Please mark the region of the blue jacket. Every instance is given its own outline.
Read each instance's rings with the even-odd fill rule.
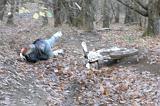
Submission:
[[[32,62],[34,63],[40,60],[46,60],[50,58],[50,57],[54,57],[54,52],[52,50],[52,46],[53,48],[55,44],[62,35],[62,34],[61,32],[57,32],[57,33],[53,35],[50,39],[46,39],[45,41],[45,39],[41,39],[41,38],[34,41],[32,44],[31,52],[28,53],[24,55],[26,59],[28,62]]]

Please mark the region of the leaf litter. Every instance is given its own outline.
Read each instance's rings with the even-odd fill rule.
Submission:
[[[49,25],[44,27],[40,27],[39,23],[28,23],[24,24],[24,22],[18,26],[14,27],[9,27],[2,24],[0,26],[1,37],[0,54],[0,105],[15,106],[15,105],[42,106],[82,106],[91,105],[100,106],[131,105],[136,106],[140,105],[145,106],[160,106],[160,78],[157,74],[158,72],[154,73],[154,68],[150,70],[145,69],[141,71],[140,65],[144,63],[148,65],[156,63],[157,65],[159,62],[159,38],[142,38],[141,35],[143,31],[139,30],[137,26],[125,26],[121,24],[110,26],[116,28],[122,28],[127,30],[103,32],[95,32],[87,33],[79,30],[75,28],[71,28],[65,25],[60,28],[53,28],[53,25]],[[135,62],[135,57],[128,59],[123,60],[117,64],[110,66],[105,66],[98,70],[95,69],[89,70],[85,68],[85,63],[81,46],[80,47],[81,41],[87,41],[90,49],[97,49],[106,47],[117,46],[123,47],[138,48],[140,51],[139,57],[141,57],[139,62]],[[59,30],[62,30],[64,35],[60,43],[55,48],[61,48],[65,49],[65,55],[45,61],[41,61],[34,64],[26,63],[19,60],[19,51],[22,46],[32,43],[33,40],[40,37],[44,38]]]

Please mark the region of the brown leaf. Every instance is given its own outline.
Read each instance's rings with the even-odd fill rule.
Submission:
[[[129,87],[128,84],[125,84],[121,83],[123,84],[118,84],[116,87],[117,90],[122,91],[127,91]]]
[[[104,84],[100,84],[100,90],[104,96],[105,95],[108,96],[109,94],[109,90],[102,85]]]
[[[105,90],[102,84],[100,84],[100,90],[102,93],[103,95],[105,91]]]

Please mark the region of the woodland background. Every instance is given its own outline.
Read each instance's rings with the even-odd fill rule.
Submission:
[[[0,0],[0,105],[5,106],[159,106],[160,104],[160,54],[160,37],[160,0]],[[109,66],[105,66],[98,70],[94,69],[88,70],[85,66],[85,62],[81,45],[81,41],[85,41],[89,47],[89,50],[96,50],[101,48],[118,47],[135,48],[139,50],[138,56],[139,60],[138,62],[134,56],[123,60],[116,64]],[[21,48],[32,43],[32,42],[38,38],[47,38],[57,31],[62,31],[63,35],[62,39],[55,47],[55,49],[60,48],[65,49],[65,55],[45,61],[41,61],[34,64],[24,62],[20,60],[19,53]]]

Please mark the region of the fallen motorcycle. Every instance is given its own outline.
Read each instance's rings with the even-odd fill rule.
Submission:
[[[126,48],[122,48],[114,47],[107,49],[106,48],[100,49],[96,51],[88,51],[86,42],[82,42],[81,44],[83,51],[85,59],[87,60],[86,65],[86,66],[88,69],[93,68],[99,69],[101,64],[104,63],[108,64],[114,62],[115,62],[124,58],[136,55],[138,55],[138,50],[133,48],[130,49]]]

